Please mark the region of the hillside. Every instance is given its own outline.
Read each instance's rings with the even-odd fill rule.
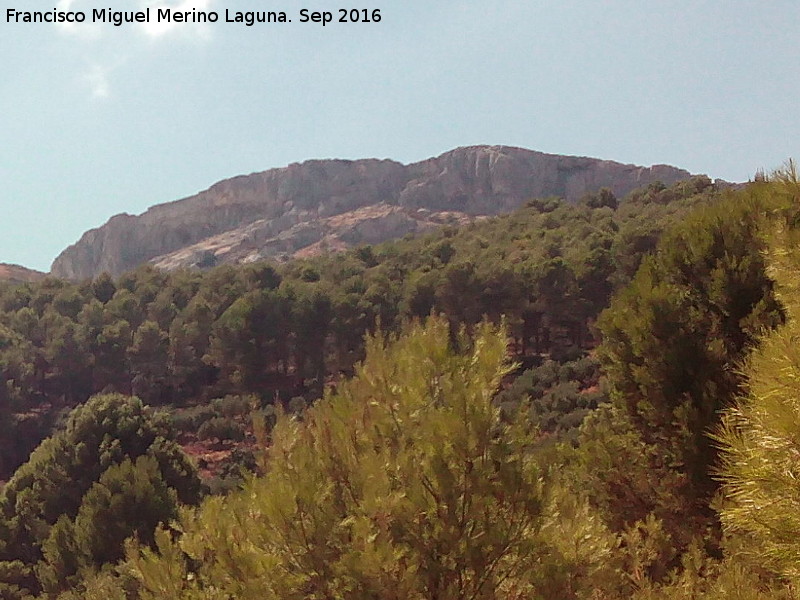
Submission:
[[[242,264],[265,258],[281,259],[378,242],[432,229],[446,223],[460,224],[481,216],[509,213],[531,198],[558,196],[574,202],[586,193],[607,187],[618,197],[656,181],[669,184],[690,178],[689,172],[665,165],[642,167],[589,158],[554,155],[505,146],[478,146],[456,149],[434,158],[408,165],[389,160],[315,160],[225,180],[194,196],[152,207],[141,215],[117,214],[101,227],[89,231],[56,258],[50,271],[55,276],[72,279],[95,277],[104,271],[116,276],[147,261],[163,269],[196,266],[206,267],[227,263]]]
[[[34,282],[40,280],[45,277],[45,274],[16,264],[0,263],[0,281],[6,281],[14,283]]]
[[[780,382],[795,366],[797,214],[800,184],[792,172],[733,191],[700,176],[668,186],[653,183],[620,199],[605,189],[574,202],[535,198],[513,213],[376,245],[288,261],[169,272],[145,266],[119,276],[75,283],[50,277],[30,284],[0,286],[0,478],[8,480],[0,492],[0,597],[104,600],[216,598],[304,598],[321,595],[460,600],[483,586],[498,600],[526,598],[616,599],[794,599],[796,547],[791,511],[796,504],[793,449],[795,384]],[[180,523],[174,530],[154,529],[157,522]],[[781,470],[763,478],[763,466],[774,464]],[[773,393],[776,381],[787,398]]]
[[[529,367],[546,358],[569,360],[597,344],[591,326],[615,289],[627,282],[668,225],[681,221],[692,208],[716,200],[720,191],[706,178],[699,177],[667,187],[654,183],[619,200],[604,191],[572,204],[557,199],[535,200],[512,213],[462,227],[444,227],[430,233],[349,251],[293,260],[277,266],[264,263],[168,272],[144,266],[115,278],[103,274],[88,285],[51,278],[25,285],[0,285],[0,398],[13,414],[9,443],[0,444],[0,479],[6,479],[50,429],[61,408],[73,406],[104,390],[137,395],[148,404],[179,407],[190,411],[179,418],[184,446],[208,464],[224,449],[196,445],[195,438],[206,421],[243,413],[239,408],[205,409],[210,401],[236,395],[297,404],[315,401],[325,384],[350,372],[364,355],[363,337],[379,320],[384,331],[398,331],[406,320],[445,313],[453,324],[475,324],[486,315],[495,320],[506,314],[518,356]],[[505,394],[504,403],[512,404],[520,397],[545,395],[540,411],[552,423],[543,429],[573,431],[588,400],[562,388],[555,397],[520,386]],[[582,365],[581,390],[597,384],[592,365]],[[549,379],[555,388],[570,374],[536,372],[535,380]],[[553,404],[572,415],[566,420],[551,410]],[[229,434],[243,423],[224,423]]]

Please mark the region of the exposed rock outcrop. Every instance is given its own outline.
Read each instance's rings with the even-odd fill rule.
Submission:
[[[668,184],[691,177],[687,171],[664,165],[641,167],[588,158],[553,155],[506,146],[476,146],[456,149],[439,156],[407,166],[391,160],[315,160],[222,181],[195,196],[152,207],[140,216],[124,214],[113,217],[103,226],[89,231],[57,257],[51,268],[52,275],[74,279],[93,277],[105,271],[116,275],[149,261],[165,270],[188,266],[209,266],[225,262],[247,262],[267,257],[282,258],[324,249],[337,249],[363,243],[374,243],[435,227],[447,222],[463,222],[479,216],[509,212],[533,197],[560,196],[572,202],[587,192],[608,186],[619,198],[635,188],[658,180]]]

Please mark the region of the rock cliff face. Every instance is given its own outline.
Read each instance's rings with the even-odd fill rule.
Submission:
[[[568,157],[503,146],[476,146],[456,149],[434,158],[406,166],[390,160],[315,160],[222,181],[195,196],[153,207],[140,215],[117,214],[101,227],[89,231],[57,257],[50,272],[55,276],[73,279],[94,277],[105,271],[115,276],[148,261],[164,269],[194,266],[210,266],[226,262],[248,262],[270,257],[280,259],[330,249],[339,249],[362,243],[374,243],[450,223],[464,222],[478,217],[509,212],[533,197],[560,196],[573,202],[586,193],[607,186],[619,197],[638,187],[657,181],[667,184],[691,177],[687,171],[664,165],[641,167],[582,157]]]

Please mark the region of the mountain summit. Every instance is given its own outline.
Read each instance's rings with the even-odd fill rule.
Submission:
[[[53,262],[51,274],[70,279],[92,278],[105,271],[114,276],[148,262],[165,269],[251,262],[264,258],[282,259],[361,244],[371,244],[440,226],[512,211],[533,197],[559,196],[573,202],[586,193],[608,186],[619,198],[638,187],[657,181],[668,184],[691,177],[688,171],[665,165],[643,167],[590,158],[555,155],[507,146],[476,146],[459,148],[433,158],[407,165],[390,160],[314,160],[224,180],[193,196],[152,207],[141,215],[117,214],[104,225],[86,232],[79,241],[62,252]]]

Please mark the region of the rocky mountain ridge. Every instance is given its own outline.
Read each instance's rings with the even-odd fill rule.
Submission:
[[[266,258],[282,259],[366,243],[371,244],[451,223],[455,224],[512,211],[533,197],[559,196],[574,202],[586,193],[608,186],[619,198],[638,187],[657,181],[668,184],[691,177],[688,171],[665,165],[642,167],[583,157],[562,156],[505,146],[474,146],[456,149],[431,159],[407,165],[390,160],[314,160],[224,180],[193,196],[152,207],[141,215],[117,214],[104,225],[86,232],[79,241],[62,252],[55,260],[50,271],[55,276],[73,279],[94,277],[105,271],[115,276],[146,262],[168,269],[248,262]]]
[[[0,263],[0,281],[15,283],[22,283],[38,281],[46,277],[45,273],[14,264],[4,263]]]

